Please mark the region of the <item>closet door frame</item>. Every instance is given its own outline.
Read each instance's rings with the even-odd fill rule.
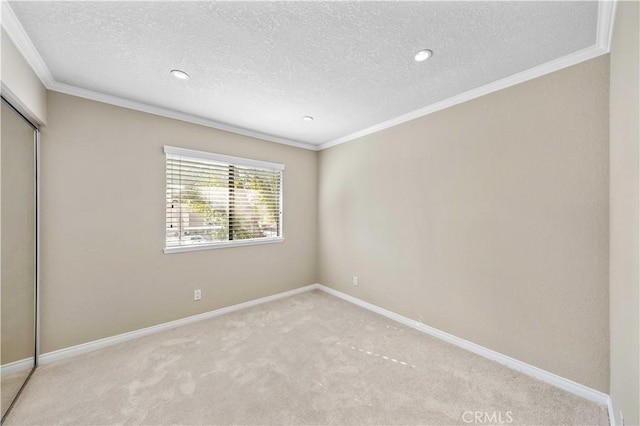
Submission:
[[[3,93],[0,97],[0,102],[4,103],[17,114],[33,129],[34,135],[33,139],[34,155],[33,161],[34,169],[34,184],[33,193],[35,208],[34,221],[35,233],[34,242],[35,246],[34,265],[35,270],[34,291],[34,364],[29,374],[15,396],[12,402],[7,409],[2,415],[1,424],[5,421],[39,364],[40,346],[40,317],[39,313],[40,309],[40,206],[40,132],[36,124],[21,112]]]

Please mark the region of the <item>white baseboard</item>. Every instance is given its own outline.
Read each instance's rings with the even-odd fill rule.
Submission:
[[[615,426],[615,418],[610,397],[606,394],[544,370],[434,328],[349,295],[320,284],[312,284],[303,287],[212,311],[122,334],[62,349],[40,355],[39,364],[46,364],[70,357],[82,354],[130,340],[233,312],[302,293],[317,289],[364,308],[424,333],[442,340],[540,380],[596,403],[607,406],[611,425]],[[4,375],[5,369],[17,363],[13,363],[2,367]]]
[[[560,388],[564,390],[596,403],[607,406],[610,400],[608,395],[552,373],[502,354],[434,328],[346,294],[323,285],[317,285],[318,289],[393,320],[429,335],[445,341],[513,369]]]
[[[284,298],[312,290],[318,288],[318,284],[312,284],[303,287],[223,308],[192,316],[133,331],[65,348],[40,355],[38,361],[39,365],[43,365],[74,356],[90,352],[95,350],[156,333],[192,323],[219,316],[276,300]]]
[[[16,373],[30,370],[34,367],[35,357],[30,357],[0,366],[0,375],[3,377]]]
[[[610,426],[616,426],[617,423],[615,414],[614,412],[613,401],[611,397],[609,397],[607,403],[607,409],[609,418]]]

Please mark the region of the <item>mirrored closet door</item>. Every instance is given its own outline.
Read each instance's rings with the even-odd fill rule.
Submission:
[[[0,359],[2,421],[36,366],[37,288],[37,159],[38,133],[35,127],[2,98],[0,117],[0,203],[0,292],[1,304],[0,308],[1,334]]]

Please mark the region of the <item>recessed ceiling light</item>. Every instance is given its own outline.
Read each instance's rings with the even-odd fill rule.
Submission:
[[[433,55],[432,51],[428,49],[424,49],[419,51],[415,54],[414,58],[417,62],[421,62],[429,58]]]
[[[304,116],[302,117],[304,121],[308,121],[309,122],[314,120],[315,119],[311,116]]]
[[[187,73],[181,70],[180,70],[175,69],[170,71],[171,75],[175,77],[177,79],[184,80],[188,80],[190,77]]]

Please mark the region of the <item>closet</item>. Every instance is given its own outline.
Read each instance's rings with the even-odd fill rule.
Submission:
[[[3,421],[37,365],[38,285],[38,129],[3,97],[0,114],[0,297],[1,340],[0,345],[1,407]]]

